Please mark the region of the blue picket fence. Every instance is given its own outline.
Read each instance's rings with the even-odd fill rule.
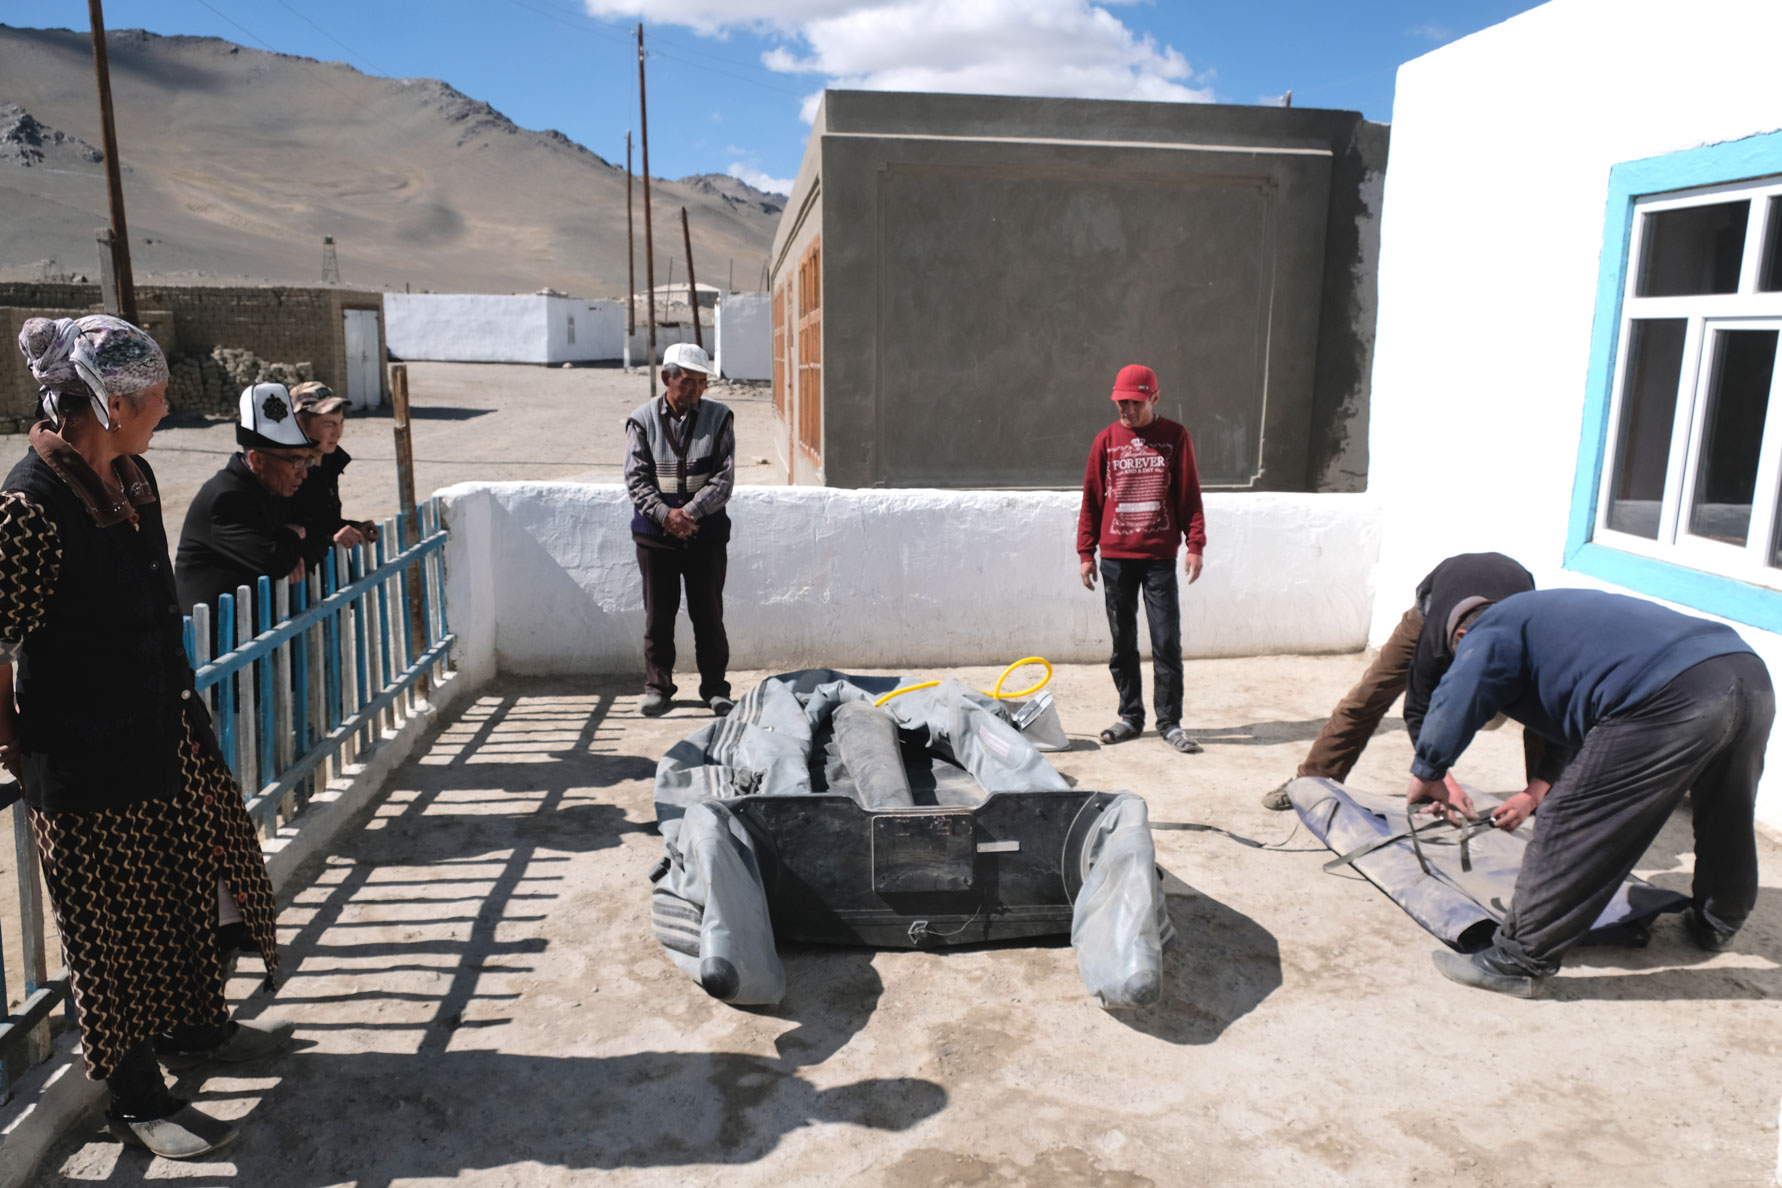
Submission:
[[[223,754],[260,829],[269,836],[397,720],[442,676],[454,636],[449,632],[444,595],[443,550],[446,538],[436,500],[420,506],[413,533],[398,518],[383,522],[377,542],[333,549],[319,568],[297,583],[260,577],[256,589],[244,586],[186,619],[185,649],[194,669],[196,690],[208,706]],[[0,788],[0,810],[12,805],[19,900],[16,937],[24,995],[0,1022],[0,1102],[10,1097],[18,1076],[50,1054],[50,1016],[68,997],[66,977],[48,975],[45,909],[35,848],[16,782]],[[0,1004],[9,1004],[7,948],[0,933]]]
[[[344,766],[444,659],[452,642],[445,614],[442,560],[445,535],[439,526],[437,503],[419,508],[420,532],[413,542],[403,539],[400,521],[386,521],[377,542],[334,549],[302,583],[259,578],[258,588],[221,596],[215,609],[196,607],[187,622],[187,649],[195,670],[195,687],[210,709],[221,748],[257,822],[269,834]]]

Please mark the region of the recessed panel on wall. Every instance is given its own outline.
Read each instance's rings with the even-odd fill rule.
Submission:
[[[832,203],[838,175],[854,176],[862,210],[826,208],[823,225],[833,253],[846,234],[849,267],[830,257],[831,327],[839,325],[844,298],[852,321],[870,307],[872,376],[865,375],[858,352],[843,360],[832,337],[828,361],[832,452],[857,397],[872,405],[870,418],[847,420],[877,444],[860,454],[876,481],[895,486],[1068,486],[1080,482],[1087,443],[1115,414],[1109,392],[1115,371],[1128,362],[1146,362],[1159,373],[1163,414],[1186,423],[1195,439],[1204,486],[1293,489],[1304,483],[1331,157],[1321,150],[1241,150],[1045,142],[839,138],[826,157]],[[873,185],[861,187],[857,170],[870,170]]]

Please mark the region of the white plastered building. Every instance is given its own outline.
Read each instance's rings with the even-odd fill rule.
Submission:
[[[1782,89],[1775,86],[1774,47],[1782,41],[1782,5],[1764,0],[1557,0],[1410,62],[1400,69],[1385,192],[1370,435],[1370,489],[1382,517],[1371,639],[1381,643],[1408,604],[1418,579],[1446,554],[1499,550],[1525,563],[1541,586],[1590,586],[1640,595],[1731,624],[1782,675],[1782,352]],[[1772,774],[1759,796],[1759,820],[1782,829],[1782,775]],[[1773,737],[1769,771],[1782,774],[1782,751]]]

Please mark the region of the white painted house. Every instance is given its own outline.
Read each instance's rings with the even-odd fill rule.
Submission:
[[[573,298],[556,294],[389,294],[384,298],[388,350],[401,360],[551,364],[619,361],[626,357],[627,308],[623,300]],[[717,325],[704,329],[705,346],[720,356],[722,375],[737,379],[771,379],[771,322],[766,294],[733,294],[718,301]],[[691,323],[657,326],[656,355],[675,342],[696,340]],[[630,342],[630,360],[641,366],[648,352],[647,318],[640,298],[637,331]]]
[[[389,294],[385,296],[386,338],[389,350],[400,359],[462,362],[557,363],[617,359],[622,355],[626,309],[620,301],[541,294]]]
[[[1782,392],[1777,383],[1782,314],[1782,89],[1775,84],[1775,46],[1782,43],[1782,4],[1769,0],[1557,0],[1406,64],[1399,73],[1385,192],[1370,436],[1370,487],[1383,517],[1371,638],[1381,642],[1410,603],[1415,584],[1443,555],[1491,548],[1519,558],[1544,586],[1589,586],[1636,593],[1733,624],[1782,678]],[[1782,741],[1773,740],[1758,816],[1782,828]]]

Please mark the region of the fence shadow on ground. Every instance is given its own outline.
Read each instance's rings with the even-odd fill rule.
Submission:
[[[346,838],[286,912],[285,983],[276,1001],[258,994],[240,1010],[244,1018],[269,1008],[301,1018],[298,1049],[262,1064],[184,1077],[174,1088],[222,1116],[242,1118],[244,1136],[215,1163],[176,1166],[118,1146],[91,1125],[64,1143],[44,1169],[44,1185],[146,1184],[174,1177],[253,1188],[379,1187],[532,1163],[576,1171],[750,1163],[772,1153],[788,1134],[819,1122],[901,1131],[942,1110],[949,1099],[940,1084],[914,1077],[871,1078],[822,1087],[802,1073],[838,1053],[870,1020],[885,989],[868,950],[788,950],[788,996],[779,1006],[744,1013],[797,1023],[774,1039],[775,1052],[646,1050],[574,1057],[560,1053],[576,1036],[541,1040],[538,1020],[598,1036],[603,1012],[590,971],[587,1002],[536,1012],[529,1024],[499,1033],[521,998],[563,987],[536,967],[551,944],[540,922],[574,909],[566,876],[577,855],[624,851],[627,836],[655,831],[589,791],[651,778],[655,761],[610,751],[617,731],[602,726],[619,696],[598,690],[575,698],[502,695],[482,699],[435,742],[427,758],[451,758],[406,769],[375,816]],[[636,944],[655,949],[644,925]]]

